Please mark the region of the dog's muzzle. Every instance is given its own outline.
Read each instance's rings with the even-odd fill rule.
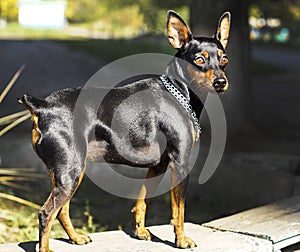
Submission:
[[[227,84],[227,80],[224,78],[216,78],[214,81],[213,86],[217,93],[218,92],[224,92],[226,90]]]

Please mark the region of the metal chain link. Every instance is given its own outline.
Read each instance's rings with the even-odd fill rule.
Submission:
[[[192,107],[189,103],[189,102],[186,98],[170,81],[167,76],[163,74],[159,77],[166,88],[176,99],[183,107],[185,109],[193,123],[195,129],[197,134],[196,136],[196,140],[197,142],[200,136],[201,130],[201,128],[199,122],[196,115],[195,111],[193,111]]]

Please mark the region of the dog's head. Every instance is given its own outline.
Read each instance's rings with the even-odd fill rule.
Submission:
[[[230,28],[231,16],[229,12],[225,12],[220,18],[218,24],[217,29],[213,37],[194,37],[182,18],[178,14],[173,11],[169,11],[167,21],[167,31],[170,43],[174,48],[178,49],[177,57],[182,59],[188,63],[182,71],[189,83],[192,82],[196,84],[197,88],[209,91],[215,90],[220,94],[228,89],[228,82],[225,71],[228,61],[228,57],[225,52],[228,41]]]

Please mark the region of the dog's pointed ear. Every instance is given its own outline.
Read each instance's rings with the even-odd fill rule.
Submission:
[[[224,48],[224,50],[227,46],[229,37],[230,28],[231,24],[231,16],[230,12],[226,12],[220,17],[217,30],[214,36],[217,40],[219,40]]]
[[[192,35],[188,27],[180,16],[175,12],[170,10],[167,15],[167,31],[170,43],[174,48],[179,49],[183,47],[185,45],[192,39]]]

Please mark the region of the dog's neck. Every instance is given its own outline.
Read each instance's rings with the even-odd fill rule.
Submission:
[[[182,63],[180,58],[178,58],[175,56],[168,65],[165,70],[165,74],[176,88],[183,94],[188,101],[190,100],[190,96],[188,88],[188,80],[185,71],[183,71],[182,66],[183,68]]]
[[[165,70],[165,74],[169,79],[174,86],[182,93],[189,102],[195,112],[197,116],[198,119],[204,106],[203,104],[206,95],[197,91],[194,87],[193,89],[193,84],[191,79],[187,72],[184,68],[188,63],[183,62],[183,60],[179,58],[175,57],[174,57],[168,65]]]

